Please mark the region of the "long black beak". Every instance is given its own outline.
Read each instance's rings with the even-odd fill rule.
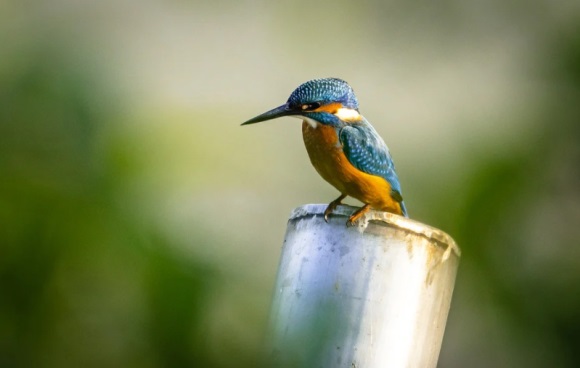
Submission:
[[[296,115],[296,112],[292,110],[288,107],[288,104],[285,104],[266,112],[251,119],[241,124],[242,125],[247,125],[265,121],[285,116]]]

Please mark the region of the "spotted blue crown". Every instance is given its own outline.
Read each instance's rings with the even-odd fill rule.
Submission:
[[[296,107],[305,104],[316,102],[326,103],[339,102],[345,107],[353,109],[358,109],[358,101],[352,88],[343,80],[336,78],[325,78],[321,79],[315,79],[304,83],[294,90],[287,101],[291,107]]]

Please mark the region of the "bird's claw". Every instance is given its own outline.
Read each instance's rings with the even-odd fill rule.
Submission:
[[[324,216],[325,222],[329,223],[328,222],[328,217],[336,208],[346,196],[347,195],[342,194],[342,195],[337,198],[337,199],[333,201],[329,204],[324,212]]]
[[[328,217],[332,212],[335,209],[330,207],[332,207],[331,205],[333,204],[329,204],[324,213],[324,219],[327,224],[329,222]]]
[[[370,210],[370,206],[371,205],[367,204],[361,208],[353,213],[349,218],[345,225],[348,227],[355,226],[356,222],[367,212]]]

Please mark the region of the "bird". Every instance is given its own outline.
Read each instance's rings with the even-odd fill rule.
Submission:
[[[346,225],[353,226],[370,209],[384,211],[408,217],[407,210],[403,201],[401,187],[390,152],[384,141],[366,118],[360,114],[358,101],[351,86],[344,80],[336,78],[322,78],[308,81],[297,87],[291,94],[286,103],[246,121],[241,125],[249,125],[287,116],[301,119],[303,139],[310,161],[320,176],[340,192],[340,196],[331,202],[324,211],[325,222],[336,208],[348,195],[365,204],[350,216]]]

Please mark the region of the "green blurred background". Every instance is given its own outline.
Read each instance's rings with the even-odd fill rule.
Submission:
[[[288,215],[292,208],[307,203],[327,203],[338,194],[312,170],[302,143],[299,122],[289,118],[241,129],[240,122],[282,103],[296,86],[311,78],[334,76],[348,80],[358,94],[362,111],[388,143],[396,162],[410,216],[450,233],[464,251],[439,364],[440,367],[576,367],[580,365],[580,1],[450,0],[436,2],[258,1],[6,1],[0,2],[0,367],[255,367],[259,361],[277,264]]]

